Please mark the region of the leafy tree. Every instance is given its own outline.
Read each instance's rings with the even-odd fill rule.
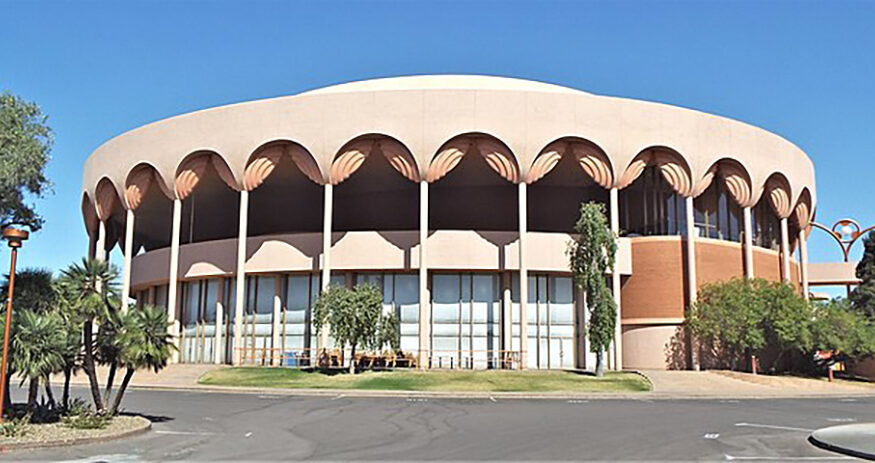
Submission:
[[[132,377],[138,369],[151,369],[157,373],[166,366],[174,348],[171,337],[168,333],[169,324],[166,311],[162,308],[149,305],[119,316],[120,327],[115,331],[118,337],[116,344],[122,347],[118,351],[117,363],[125,368],[125,374],[110,408],[110,413],[114,414],[118,412],[121,402]],[[111,398],[108,394],[107,401]]]
[[[863,256],[856,268],[856,277],[861,280],[860,284],[854,289],[850,295],[850,299],[853,309],[864,315],[871,320],[875,320],[875,231],[871,231],[867,236],[863,238],[864,250]]]
[[[53,133],[46,123],[47,117],[43,115],[38,105],[24,100],[8,92],[2,92],[0,96],[0,228],[13,223],[26,225],[35,231],[41,228],[43,220],[26,201],[26,195],[39,197],[51,186],[44,172],[53,142]]]
[[[105,406],[100,394],[100,388],[96,374],[94,336],[94,321],[107,322],[111,321],[111,313],[118,310],[113,306],[116,290],[117,269],[106,262],[94,259],[83,259],[82,264],[73,264],[63,271],[60,282],[63,288],[62,293],[68,298],[65,302],[72,315],[82,323],[83,356],[83,368],[89,379],[91,394],[97,413],[105,413]]]
[[[817,304],[814,309],[814,319],[811,325],[812,337],[812,355],[818,351],[832,351],[836,354],[823,361],[821,366],[828,366],[837,362],[858,359],[875,354],[875,326],[872,321],[851,306],[847,299],[837,298],[824,303]]]
[[[33,413],[38,395],[40,380],[48,382],[50,375],[62,369],[63,365],[62,351],[64,346],[65,340],[61,317],[56,313],[38,314],[29,310],[24,310],[17,313],[18,320],[16,333],[11,343],[11,348],[15,351],[14,362],[14,370],[23,378],[22,383],[26,380],[30,381],[27,405],[28,412]],[[50,401],[54,406],[54,399],[49,387],[46,391]]]
[[[616,304],[607,287],[605,274],[614,268],[617,247],[616,238],[608,225],[603,204],[594,202],[588,202],[581,205],[580,215],[574,227],[577,238],[570,243],[568,251],[570,266],[576,284],[583,292],[586,298],[590,317],[588,332],[590,340],[590,350],[596,354],[596,376],[603,376],[604,372],[603,357],[613,338],[616,326]]]
[[[755,280],[758,291],[764,303],[764,312],[761,324],[768,345],[777,348],[779,353],[772,362],[772,369],[776,368],[785,354],[792,351],[807,351],[810,347],[812,341],[811,332],[811,322],[813,315],[810,303],[801,296],[792,285],[780,282],[766,282],[762,280]]]
[[[736,278],[726,282],[707,284],[700,288],[698,300],[691,308],[688,324],[692,333],[706,346],[710,346],[712,351],[728,350],[731,368],[735,369],[737,357],[745,352],[758,350],[766,344],[766,335],[760,326],[765,312],[765,303],[759,292],[754,280]]]
[[[369,283],[350,289],[345,287],[332,285],[315,301],[313,312],[314,321],[318,335],[327,325],[336,343],[341,346],[349,346],[351,350],[349,370],[351,374],[356,372],[356,350],[360,347],[371,350],[379,350],[387,343],[397,350],[398,344],[398,321],[394,314],[387,314],[383,312],[382,304],[383,298],[379,289]]]

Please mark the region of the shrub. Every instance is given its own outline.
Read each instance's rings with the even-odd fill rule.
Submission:
[[[61,421],[64,426],[74,429],[103,429],[111,422],[112,417],[108,415],[101,415],[89,412],[82,414],[63,417]]]
[[[7,438],[15,438],[23,436],[27,433],[28,425],[30,418],[29,416],[25,416],[21,417],[15,418],[6,421],[0,424],[0,436]]]

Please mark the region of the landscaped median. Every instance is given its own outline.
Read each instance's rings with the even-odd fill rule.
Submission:
[[[607,372],[601,379],[591,374],[566,371],[510,371],[498,370],[476,371],[370,371],[357,374],[329,373],[282,368],[248,367],[237,367],[209,371],[199,379],[200,385],[256,388],[321,389],[383,391],[489,393],[627,393],[646,392],[651,390],[650,381],[636,373]]]
[[[121,415],[110,418],[104,427],[90,429],[70,427],[61,422],[42,424],[20,423],[15,431],[4,431],[5,436],[0,436],[0,451],[8,451],[100,442],[134,435],[149,430],[152,424],[148,419],[138,416],[125,416]]]

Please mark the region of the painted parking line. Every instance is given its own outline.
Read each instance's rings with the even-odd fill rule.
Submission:
[[[202,436],[211,436],[216,435],[216,433],[210,432],[181,431],[167,430],[156,430],[152,432],[156,434],[171,435],[179,435]]]
[[[793,431],[808,432],[812,432],[815,430],[811,429],[794,427],[775,425],[764,424],[750,423],[744,423],[736,423],[735,426],[738,427],[749,427],[769,429],[786,430]]]
[[[706,439],[712,440],[719,439],[720,435],[719,433],[708,433],[703,435],[703,438]]]

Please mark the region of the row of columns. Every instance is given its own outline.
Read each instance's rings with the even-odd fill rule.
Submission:
[[[428,281],[428,254],[427,250],[428,226],[429,182],[420,181],[419,273],[419,304],[420,308],[419,329],[419,366],[426,367],[429,351],[431,308]],[[527,365],[528,300],[527,235],[527,184],[521,181],[518,186],[520,306],[520,357],[521,369]],[[249,192],[243,189],[240,193],[237,250],[234,338],[239,341],[242,337],[245,295],[245,269],[248,220]],[[173,209],[168,294],[168,327],[175,340],[179,330],[179,322],[176,318],[181,218],[182,200],[173,199]],[[694,208],[692,196],[687,196],[686,200],[686,238],[687,293],[689,304],[696,303],[697,291]],[[333,184],[327,183],[324,187],[323,245],[321,283],[323,291],[330,284],[333,204]],[[614,340],[611,351],[613,369],[622,369],[622,325],[621,276],[616,265],[611,274],[613,296],[618,307]],[[130,298],[131,265],[135,217],[133,210],[127,210],[122,297],[122,307],[127,308]],[[751,207],[743,207],[744,239],[744,273],[747,278],[754,278]],[[790,282],[788,218],[781,218],[781,250],[782,280]],[[807,263],[807,249],[804,231],[799,232],[802,289],[804,297],[808,298]],[[610,226],[613,233],[619,236],[619,209],[618,188],[610,188]],[[99,220],[98,235],[94,247],[94,258],[105,259],[106,226],[104,220]],[[323,329],[316,348],[325,347],[328,338],[327,329]],[[216,321],[220,327],[224,322],[224,307],[217,310]],[[232,361],[237,365],[241,361],[239,349],[234,349]],[[221,330],[216,330],[217,347],[223,344]],[[504,296],[508,308],[510,298],[509,285],[507,285]],[[219,349],[216,349],[215,362],[220,362]],[[511,350],[509,338],[503,349]],[[178,361],[176,350],[172,361]],[[505,315],[509,321],[509,309]]]

